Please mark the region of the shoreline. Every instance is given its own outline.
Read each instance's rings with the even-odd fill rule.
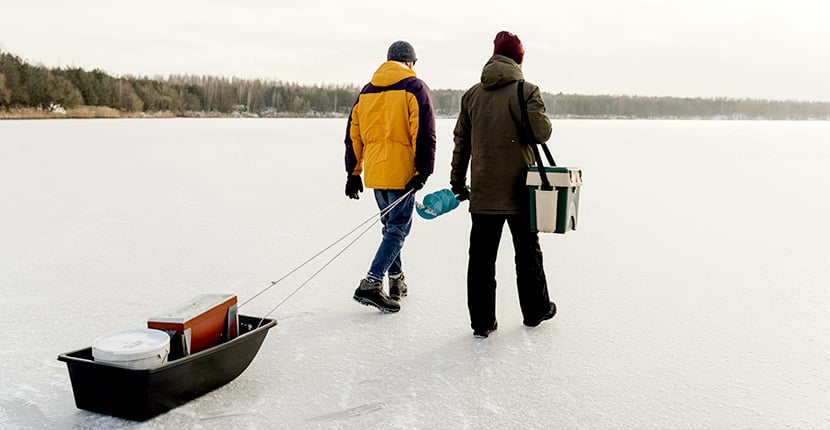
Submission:
[[[306,115],[286,114],[263,115],[240,112],[234,113],[229,113],[194,111],[177,112],[171,111],[159,111],[150,113],[141,111],[135,112],[129,112],[107,107],[91,106],[80,106],[82,107],[52,111],[34,108],[19,108],[4,110],[0,109],[0,120],[26,120],[49,119],[121,119],[128,118],[135,119],[192,118],[342,118],[346,116],[331,113],[325,114],[310,114]]]
[[[239,118],[262,119],[309,119],[332,118],[347,118],[345,114],[329,113],[294,114],[290,113],[261,115],[242,112],[228,113],[195,111],[176,112],[172,111],[142,112],[127,112],[108,107],[90,106],[82,106],[76,108],[54,111],[32,108],[19,108],[4,110],[0,109],[0,121],[7,120],[78,119],[161,119],[184,118]],[[779,118],[718,116],[714,117],[694,116],[680,117],[666,116],[644,117],[602,116],[550,115],[551,120],[673,120],[738,121],[830,121],[830,117],[824,118]],[[439,115],[435,119],[455,119],[457,116]]]

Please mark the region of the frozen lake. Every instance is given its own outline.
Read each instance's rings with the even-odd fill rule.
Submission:
[[[551,293],[560,310],[556,318],[532,330],[521,325],[509,240],[504,240],[498,263],[498,331],[486,341],[472,338],[466,307],[467,205],[431,221],[417,218],[403,256],[410,292],[398,314],[384,315],[351,301],[352,291],[365,273],[379,238],[379,226],[362,238],[271,315],[278,320],[249,369],[228,385],[145,423],[136,423],[76,409],[66,367],[56,355],[90,345],[95,337],[112,331],[145,326],[147,318],[203,292],[230,292],[243,302],[371,216],[377,209],[368,195],[355,202],[344,197],[343,120],[168,119],[154,120],[0,121],[0,340],[0,428],[222,428],[401,428],[830,428],[830,200],[830,122],[640,121],[554,121],[553,151],[560,165],[583,168],[579,226],[574,233],[541,236]],[[330,252],[240,309],[242,314],[265,315],[334,256]],[[448,186],[454,120],[439,120],[436,172],[423,190],[429,192]]]

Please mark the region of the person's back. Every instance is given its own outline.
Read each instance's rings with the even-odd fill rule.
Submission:
[[[422,151],[422,156],[427,160],[416,160],[419,145],[426,150],[434,141],[434,119],[430,136],[429,127],[432,111],[421,107],[430,106],[429,91],[413,70],[404,63],[388,60],[378,68],[371,80],[362,90],[350,118],[348,139],[352,148],[362,147],[364,183],[368,187],[378,189],[403,189],[417,171],[427,174],[432,173],[430,159],[434,159],[434,151]],[[354,157],[348,167],[353,174],[359,172],[356,165],[358,157]],[[412,133],[413,122],[418,128],[418,133]]]
[[[468,137],[471,141],[472,157],[477,160],[471,167],[471,186],[478,191],[471,195],[470,210],[477,213],[517,213],[521,207],[521,200],[524,196],[526,170],[534,162],[531,148],[521,140],[517,125],[521,116],[516,83],[523,78],[522,72],[513,59],[496,53],[482,69],[481,80],[464,94],[462,101],[463,110],[459,115],[455,135],[464,134],[468,129],[473,131]],[[533,119],[540,118],[534,126],[534,131],[541,141],[547,140],[551,132],[550,120],[545,116],[534,115]],[[526,82],[525,94],[529,98],[539,93],[538,87]],[[531,107],[534,112],[544,112],[544,105]]]

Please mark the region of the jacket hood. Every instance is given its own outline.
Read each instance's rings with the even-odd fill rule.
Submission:
[[[496,54],[490,58],[483,68],[481,75],[481,82],[484,89],[489,90],[501,87],[510,83],[523,79],[523,74],[520,68],[515,61],[505,56]]]
[[[415,72],[402,63],[394,61],[387,61],[382,64],[375,72],[371,79],[371,84],[377,87],[384,87],[392,85],[399,82],[404,79],[416,76]]]

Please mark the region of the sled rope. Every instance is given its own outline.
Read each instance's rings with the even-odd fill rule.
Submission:
[[[291,275],[314,260],[357,231],[368,224],[370,224],[341,250],[330,259],[284,299],[266,314],[263,317],[259,324],[261,325],[262,321],[287,301],[348,249],[374,226],[374,224],[398,205],[405,198],[414,191],[410,190],[382,210],[376,213],[324,248],[309,258],[298,266],[291,270],[275,281],[271,281],[270,285],[263,289],[237,307],[240,308],[266,292]]]
[[[305,281],[302,283],[278,304],[267,313],[263,317],[259,324],[260,326],[265,318],[266,318],[298,292],[321,272],[330,264],[342,254],[375,225],[372,223],[342,249],[324,264]]]

